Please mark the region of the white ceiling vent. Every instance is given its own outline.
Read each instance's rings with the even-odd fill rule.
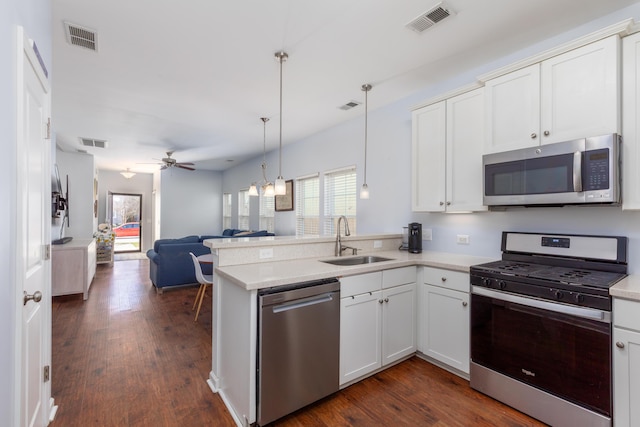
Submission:
[[[417,33],[421,33],[446,18],[455,14],[454,12],[444,6],[443,3],[439,3],[428,11],[423,13],[406,25],[407,28]]]
[[[88,147],[103,148],[107,148],[107,141],[105,140],[100,140],[88,138],[80,138],[83,146]]]
[[[96,31],[74,24],[68,22],[64,22],[67,42],[73,45],[83,47],[97,52],[97,35]]]
[[[339,107],[339,109],[344,110],[346,110],[345,111],[353,108],[356,107],[362,103],[355,101],[350,101],[345,104]]]

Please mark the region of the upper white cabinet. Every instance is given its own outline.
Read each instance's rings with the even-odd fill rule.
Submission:
[[[622,99],[623,121],[623,139],[621,147],[622,157],[624,164],[622,168],[623,178],[623,188],[622,209],[640,209],[640,185],[635,184],[640,182],[640,168],[636,166],[640,164],[640,152],[638,148],[640,143],[640,33],[623,38],[623,85],[624,89]]]
[[[412,149],[412,211],[435,212],[454,212],[487,210],[482,201],[482,162],[484,126],[484,88],[478,88],[440,102],[414,110],[412,114],[413,126]]]
[[[553,57],[542,62],[487,81],[486,86],[486,118],[485,153],[496,152],[564,141],[591,136],[620,132],[620,95],[619,60],[620,38],[615,35]]]

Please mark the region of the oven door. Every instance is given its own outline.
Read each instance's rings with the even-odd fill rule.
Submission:
[[[556,396],[609,417],[612,411],[611,398],[611,333],[610,312],[570,306],[474,287],[471,300],[471,360],[475,363]]]

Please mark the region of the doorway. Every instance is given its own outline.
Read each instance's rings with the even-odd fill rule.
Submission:
[[[141,246],[142,230],[141,226],[142,222],[142,194],[113,193],[109,192],[108,198],[109,216],[112,230],[115,234],[114,253],[132,253],[141,251]]]

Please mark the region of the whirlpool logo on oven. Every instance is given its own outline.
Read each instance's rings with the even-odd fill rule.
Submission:
[[[536,375],[535,373],[526,369],[522,368],[521,371],[523,373],[528,376],[535,377]]]

